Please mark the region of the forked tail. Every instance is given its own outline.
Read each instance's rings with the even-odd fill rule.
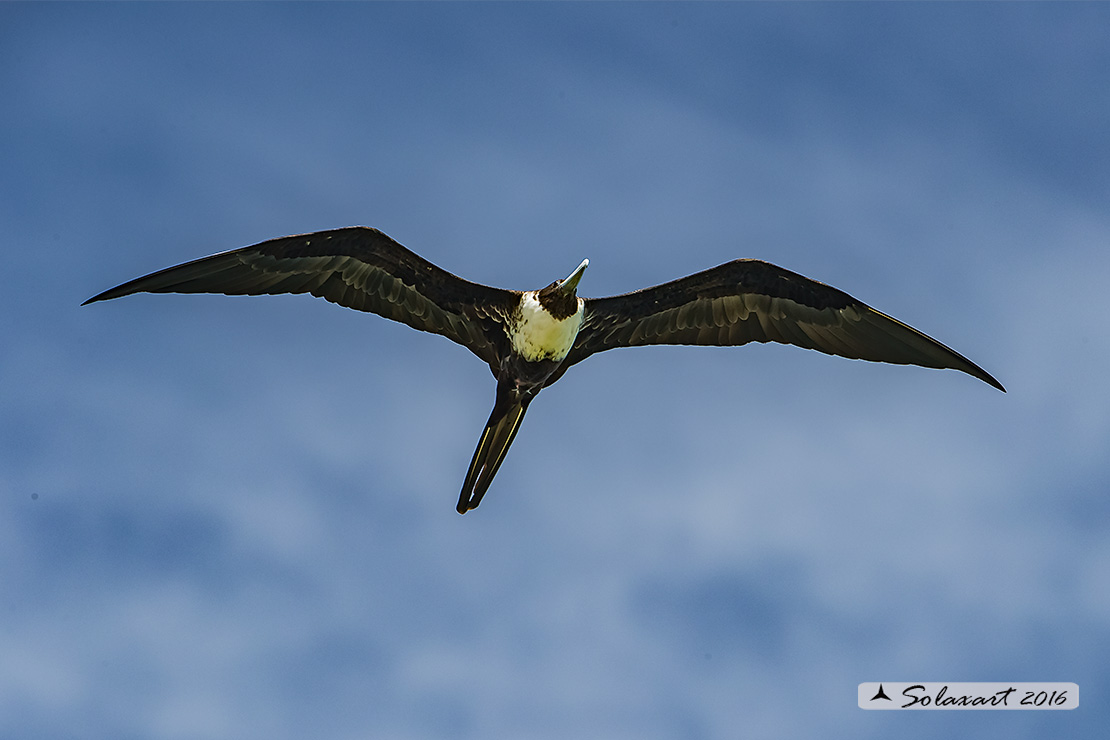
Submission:
[[[516,435],[532,396],[510,398],[508,393],[503,394],[499,384],[497,400],[476,449],[463,485],[456,510],[461,514],[477,507],[491,483]]]

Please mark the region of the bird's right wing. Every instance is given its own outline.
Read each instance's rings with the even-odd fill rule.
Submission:
[[[781,342],[848,358],[961,370],[1003,391],[1002,385],[974,363],[934,339],[835,288],[760,260],[738,260],[658,286],[614,297],[586,300],[583,324],[574,346],[559,372],[594,353],[614,348],[660,344],[734,346],[754,342]]]
[[[352,227],[279,238],[185,263],[128,282],[89,299],[85,304],[140,292],[211,293],[238,295],[308,293],[349,308],[374,313],[423,331],[440,334],[470,349],[483,360],[495,367],[504,332],[490,330],[508,315],[519,300],[519,293],[468,282],[428,262],[375,228]]]

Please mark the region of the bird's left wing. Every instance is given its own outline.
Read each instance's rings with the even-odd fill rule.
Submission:
[[[738,260],[665,284],[614,297],[586,300],[583,324],[564,368],[594,353],[613,348],[660,344],[735,346],[751,342],[781,342],[848,358],[961,370],[1003,391],[1002,384],[968,359],[917,330],[870,307],[838,289],[759,260]]]
[[[504,332],[490,331],[517,304],[519,294],[466,281],[430,263],[376,229],[365,227],[347,228],[283,237],[189,262],[138,278],[89,299],[85,304],[140,292],[215,293],[238,295],[308,293],[349,308],[374,313],[424,331],[440,334],[466,347],[493,366],[497,361],[497,344]]]

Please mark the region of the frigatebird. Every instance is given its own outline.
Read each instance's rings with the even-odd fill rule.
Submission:
[[[489,365],[497,382],[495,404],[470,463],[456,509],[461,515],[479,505],[518,431],[529,404],[541,390],[557,381],[571,366],[598,352],[614,348],[661,344],[735,346],[753,342],[781,342],[848,358],[960,370],[1004,391],[1001,384],[976,364],[930,337],[839,290],[764,261],[742,258],[668,283],[612,297],[583,300],[575,291],[589,262],[585,259],[568,277],[533,291],[504,290],[466,281],[425,260],[377,229],[360,226],[282,237],[167,268],[100,293],[83,304],[139,293],[215,293],[233,295],[308,293],[349,308],[374,313],[416,329],[439,334],[466,347]]]

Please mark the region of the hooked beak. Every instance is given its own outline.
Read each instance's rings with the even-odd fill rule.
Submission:
[[[573,295],[583,274],[589,263],[589,259],[584,259],[576,269],[565,279],[561,283],[559,287],[564,294]]]

